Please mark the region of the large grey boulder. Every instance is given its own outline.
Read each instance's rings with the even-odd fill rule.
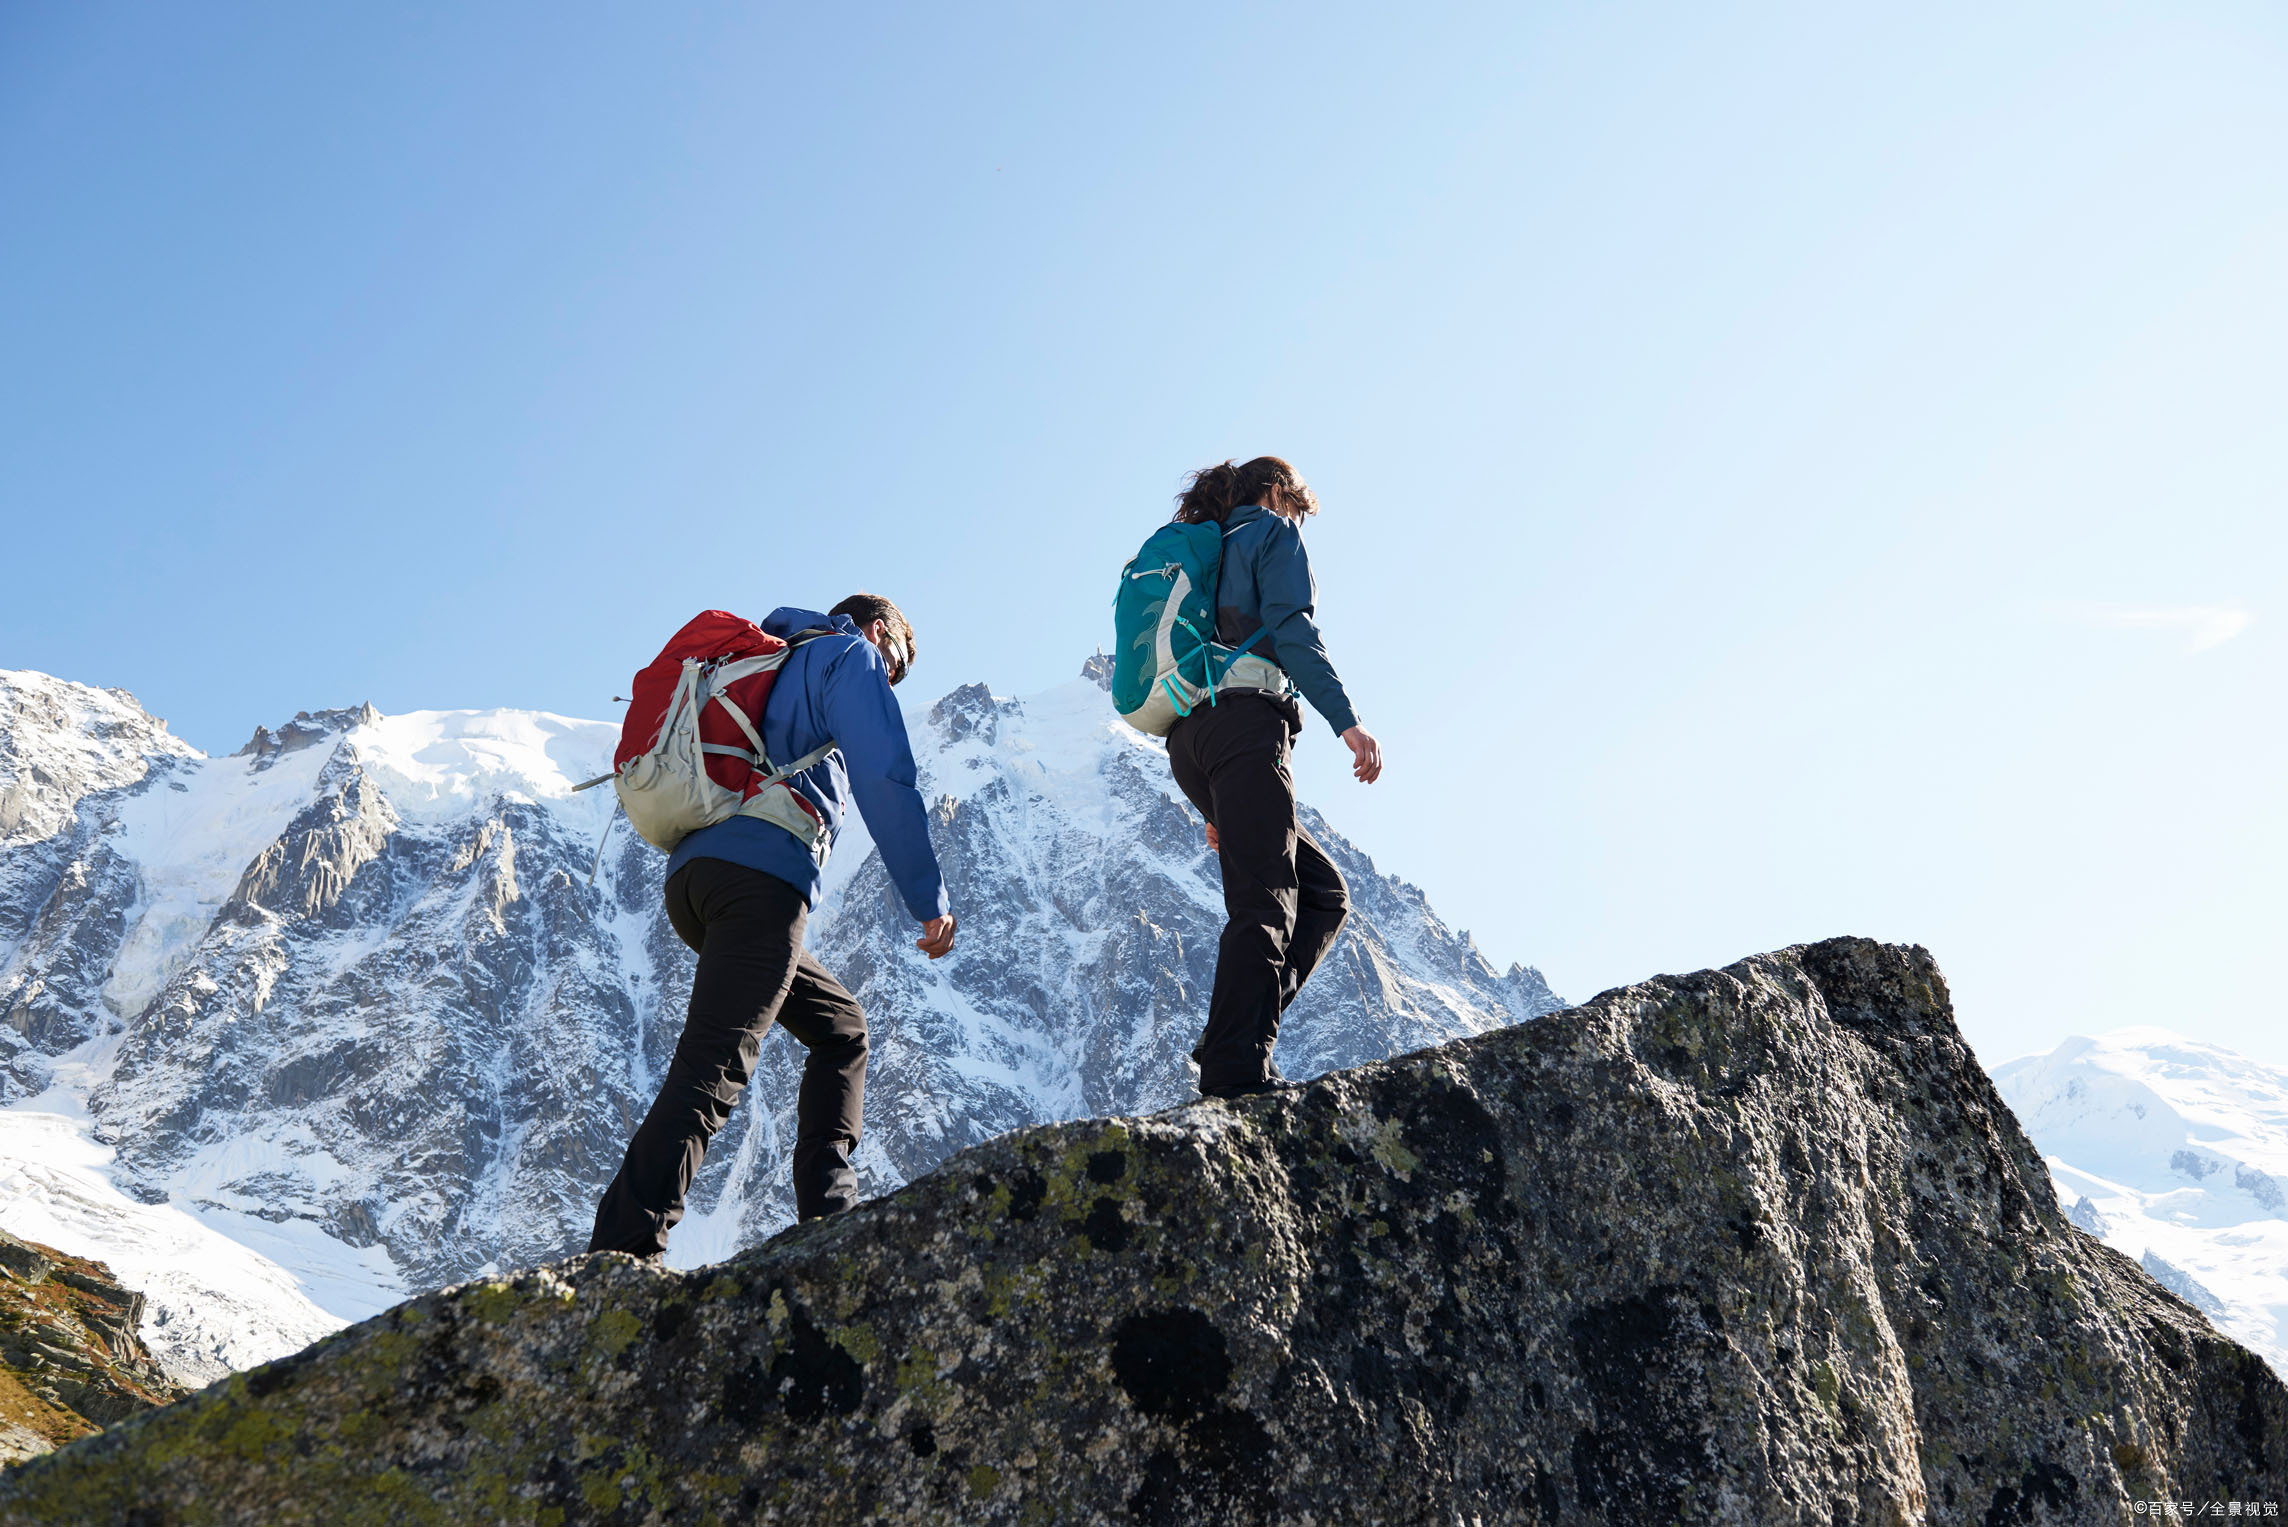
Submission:
[[[602,1255],[442,1291],[4,1476],[0,1518],[10,1522],[1311,1522],[2115,1523],[2148,1500],[2288,1501],[2288,1392],[2263,1364],[2061,1214],[2041,1163],[1959,1038],[1939,971],[1922,950],[1841,939],[1630,987],[1535,1022],[1330,1076],[1291,1094],[1028,1130],[967,1150],[900,1192],[689,1276]]]

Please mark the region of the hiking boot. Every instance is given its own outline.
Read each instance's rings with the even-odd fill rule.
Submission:
[[[1199,1089],[1201,1097],[1227,1100],[1250,1096],[1299,1090],[1300,1084],[1279,1076],[1273,1076],[1259,1081],[1212,1087],[1203,1084]]]

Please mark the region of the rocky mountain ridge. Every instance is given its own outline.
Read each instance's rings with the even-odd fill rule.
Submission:
[[[1294,1093],[1027,1129],[965,1151],[896,1193],[698,1272],[674,1273],[608,1254],[436,1292],[282,1361],[0,1477],[0,1520],[27,1523],[701,1522],[1578,1523],[2116,1523],[2176,1501],[2221,1517],[2288,1500],[2288,1389],[2257,1359],[2061,1214],[2044,1165],[1962,1043],[1938,969],[1924,951],[1842,938],[1613,991],[1555,1016],[1329,1075]]]

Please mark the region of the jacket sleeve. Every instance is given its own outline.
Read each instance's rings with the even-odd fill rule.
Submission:
[[[1275,521],[1264,541],[1257,570],[1261,620],[1269,630],[1278,660],[1306,698],[1339,735],[1360,722],[1329,659],[1314,620],[1315,586],[1302,537],[1294,525],[1282,519]]]
[[[927,813],[917,787],[918,774],[902,715],[893,698],[880,654],[862,639],[832,661],[821,685],[823,718],[842,753],[852,793],[892,881],[912,915],[920,922],[948,914],[949,902],[929,834]]]

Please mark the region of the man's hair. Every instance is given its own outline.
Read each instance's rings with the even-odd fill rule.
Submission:
[[[1237,465],[1229,460],[1191,473],[1179,497],[1174,519],[1185,523],[1222,522],[1233,508],[1263,502],[1269,490],[1276,487],[1289,495],[1289,502],[1307,516],[1317,513],[1317,500],[1292,466],[1280,457],[1262,456]]]
[[[829,616],[847,615],[862,629],[876,620],[886,621],[891,634],[897,637],[907,652],[907,670],[911,670],[918,659],[918,645],[912,626],[895,604],[886,598],[861,591],[850,596],[833,607]]]

